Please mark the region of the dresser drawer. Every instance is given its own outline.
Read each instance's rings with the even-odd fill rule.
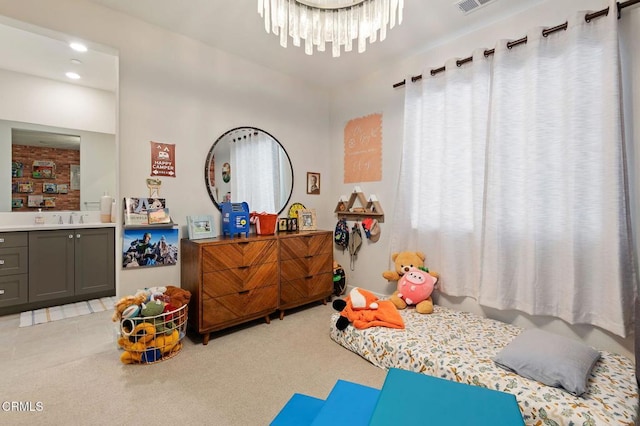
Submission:
[[[331,233],[322,233],[320,234],[315,234],[301,235],[289,238],[287,237],[282,238],[280,242],[280,248],[281,260],[305,257],[309,257],[324,253],[328,253],[332,254],[333,250],[333,237]]]
[[[333,257],[332,253],[324,253],[309,257],[285,260],[281,262],[281,276],[283,280],[290,280],[312,276],[321,273],[331,273],[333,270]]]
[[[277,262],[278,258],[277,245],[277,239],[264,241],[240,242],[207,246],[203,248],[203,256],[202,263],[203,272],[209,272],[241,267],[246,267],[263,263]]]
[[[255,288],[255,289],[240,293],[231,294],[224,296],[212,298],[207,296],[203,297],[201,322],[200,327],[204,330],[216,328],[220,325],[227,323],[236,322],[244,318],[275,311],[278,303],[278,285],[273,286]]]
[[[0,249],[6,248],[17,247],[23,247],[28,245],[28,232],[11,232],[9,233],[0,233]]]
[[[294,305],[304,301],[322,298],[333,292],[333,273],[323,273],[305,278],[300,278],[289,280],[284,280],[281,282],[280,295],[280,302],[281,306]]]
[[[28,269],[28,247],[17,247],[13,248],[0,248],[0,276],[4,276],[16,274],[26,274]]]
[[[0,307],[4,307],[27,303],[28,301],[28,274],[16,274],[18,275],[0,276]]]
[[[217,297],[254,289],[260,287],[273,286],[277,286],[279,280],[278,275],[278,262],[272,262],[249,267],[226,269],[213,272],[208,272],[203,274],[203,285],[202,287],[203,297]]]

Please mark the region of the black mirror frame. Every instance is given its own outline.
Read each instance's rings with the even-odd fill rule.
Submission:
[[[209,179],[209,167],[214,155],[214,150],[217,144],[229,134],[236,131],[246,129],[261,132],[269,136],[278,144],[285,154],[291,170],[291,187],[287,199],[281,208],[277,213],[279,216],[285,209],[292,197],[295,179],[293,165],[290,156],[280,141],[268,132],[258,128],[250,126],[241,126],[229,130],[217,138],[213,145],[211,147],[205,159],[204,172],[205,184],[209,197],[218,210],[221,211],[220,203],[215,199]]]

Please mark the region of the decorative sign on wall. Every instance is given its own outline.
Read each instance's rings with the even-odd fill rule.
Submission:
[[[355,119],[349,121],[345,127],[344,134],[344,183],[352,183],[378,181],[382,180],[382,114],[378,113]]]
[[[175,167],[175,144],[168,144],[151,141],[151,176],[155,177],[158,176],[165,176],[174,177],[176,176]]]

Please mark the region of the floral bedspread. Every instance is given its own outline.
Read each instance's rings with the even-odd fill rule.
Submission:
[[[406,326],[404,330],[376,327],[360,330],[350,326],[342,331],[336,329],[335,324],[339,314],[335,312],[331,318],[330,336],[336,342],[383,369],[394,367],[515,394],[526,425],[556,426],[635,425],[637,421],[639,402],[634,363],[626,357],[600,350],[601,357],[592,370],[587,392],[580,397],[576,397],[561,389],[547,386],[536,381],[525,378],[496,366],[491,359],[523,330],[519,327],[488,319],[472,313],[457,311],[436,305],[433,314],[425,315],[417,313],[412,308],[400,311]]]

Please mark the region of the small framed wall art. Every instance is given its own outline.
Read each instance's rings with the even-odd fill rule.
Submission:
[[[307,172],[307,194],[319,195],[320,193],[320,173],[312,172]]]
[[[315,209],[310,209],[308,210],[300,210],[298,217],[298,229],[301,231],[306,231],[317,230],[316,213]]]
[[[188,235],[189,239],[193,240],[207,238],[213,238],[214,236],[213,217],[209,215],[202,215],[200,216],[187,216],[188,231]]]

